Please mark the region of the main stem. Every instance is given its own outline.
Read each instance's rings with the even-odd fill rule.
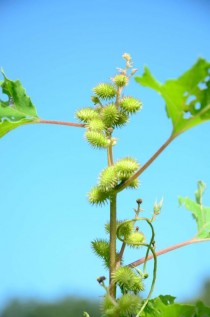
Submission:
[[[116,240],[117,220],[117,210],[116,206],[117,200],[117,194],[113,194],[110,199],[110,259],[109,278],[109,291],[111,296],[115,299],[116,297],[116,287],[114,283],[113,282],[113,275],[116,269]]]
[[[113,275],[116,269],[117,262],[116,255],[116,241],[117,237],[116,233],[117,229],[117,193],[113,193],[110,198],[110,239],[109,248],[110,246],[109,252],[110,256],[109,281],[109,292],[111,296],[115,299],[116,299],[116,287],[114,282],[113,284]],[[113,155],[112,148],[112,144],[110,144],[110,145],[107,149],[107,154],[108,166],[110,166],[114,165]],[[111,140],[111,136],[110,134],[110,138]]]

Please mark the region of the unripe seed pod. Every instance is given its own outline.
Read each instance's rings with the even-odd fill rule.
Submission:
[[[93,89],[94,92],[99,98],[107,100],[107,99],[111,99],[116,96],[116,91],[113,85],[105,83],[102,83],[98,85]]]
[[[145,237],[143,233],[138,231],[134,231],[136,232],[131,233],[128,238],[127,238],[125,242],[130,246],[136,248],[140,247],[143,242],[144,244],[145,238]]]
[[[89,120],[88,126],[87,124],[89,130],[98,131],[98,132],[103,131],[105,126],[104,125],[103,121],[101,119],[97,118],[95,119],[94,119],[90,121]]]
[[[113,126],[118,119],[119,113],[115,105],[113,104],[108,104],[107,106],[102,109],[102,119],[105,125],[105,126],[109,128]]]
[[[109,140],[107,140],[106,136],[103,134],[99,132],[95,131],[87,131],[85,134],[85,136],[87,140],[93,147],[100,148],[105,148],[109,146]]]
[[[122,98],[119,104],[119,105],[126,113],[131,114],[136,112],[141,109],[142,105],[141,101],[138,100],[138,99],[131,97],[127,96],[127,97]]]
[[[118,114],[118,118],[116,122],[114,124],[115,127],[121,127],[125,125],[128,121],[128,119],[129,119],[127,114],[125,112],[121,111],[119,111]]]
[[[104,192],[110,191],[117,185],[117,181],[118,181],[114,166],[109,166],[101,172],[99,179],[99,186]]]
[[[128,78],[127,76],[122,74],[119,74],[117,75],[112,79],[116,86],[118,87],[122,87],[126,86],[128,82]]]
[[[88,195],[89,202],[92,204],[99,205],[105,204],[109,198],[109,193],[103,191],[98,187],[97,186],[92,188]]]
[[[99,118],[99,114],[93,109],[89,107],[81,109],[76,112],[76,117],[82,121],[86,123],[90,121],[91,120],[98,118]]]

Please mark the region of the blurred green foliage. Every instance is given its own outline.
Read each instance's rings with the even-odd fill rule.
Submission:
[[[64,299],[60,301],[52,302],[42,302],[30,300],[25,301],[17,300],[12,300],[0,313],[0,317],[83,317],[84,310],[85,312],[86,310],[91,317],[98,317],[101,315],[100,310],[100,306],[99,301],[93,301],[86,299],[70,297],[71,298]],[[206,305],[210,306],[210,279],[204,283],[200,293],[191,300],[188,300],[188,303],[193,303],[198,301],[202,301]]]
[[[210,279],[208,279],[204,284],[201,291],[199,295],[194,298],[192,302],[201,301],[206,305],[210,307]]]
[[[89,316],[95,317],[100,316],[99,303],[95,301],[91,301],[86,299],[74,298],[69,298],[61,301],[46,303],[48,302],[26,301],[14,300],[9,303],[3,310],[0,314],[0,317],[82,317],[85,310],[91,315]]]

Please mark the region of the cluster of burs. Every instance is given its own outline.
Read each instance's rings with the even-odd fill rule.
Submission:
[[[112,200],[117,193],[122,190],[121,185],[125,183],[140,167],[138,162],[131,157],[127,157],[114,161],[112,153],[112,147],[116,144],[117,140],[113,136],[114,129],[126,125],[131,115],[134,114],[142,108],[141,101],[130,96],[124,96],[122,93],[130,78],[135,74],[136,70],[132,66],[132,61],[129,54],[124,54],[123,57],[126,63],[125,68],[118,68],[118,73],[111,79],[111,83],[99,83],[93,90],[94,94],[92,97],[93,107],[87,107],[79,110],[76,114],[77,118],[85,125],[86,130],[85,137],[89,144],[95,148],[102,148],[107,150],[108,166],[100,173],[97,185],[91,189],[88,196],[90,203],[99,205]],[[137,294],[144,289],[142,280],[147,276],[138,269],[126,266],[122,267],[123,257],[123,251],[126,245],[133,248],[140,248],[145,241],[145,235],[135,226],[140,210],[140,203],[138,203],[138,207],[132,220],[117,221],[116,226],[116,239],[122,244],[120,253],[116,251],[116,267],[112,275],[113,283],[120,288],[121,295],[116,301],[109,293],[109,287],[105,287],[105,277],[103,276],[98,278],[99,284],[105,288],[106,294],[102,303],[102,311],[104,315],[112,317],[119,316],[125,317],[137,312],[142,304],[142,300]],[[102,260],[106,268],[110,268],[110,244],[108,239],[97,239],[92,242],[92,249]],[[127,182],[127,186],[123,186],[123,190],[125,187],[138,188],[138,177],[132,180]],[[110,236],[110,223],[105,225],[105,232]]]
[[[111,83],[99,83],[93,90],[94,94],[91,98],[93,103],[93,107],[86,107],[81,109],[76,112],[76,117],[85,124],[86,131],[85,136],[86,140],[95,148],[104,148],[108,150],[108,158],[112,148],[116,143],[116,138],[113,137],[113,133],[114,129],[126,125],[129,119],[130,115],[134,114],[141,109],[142,105],[141,101],[130,96],[122,96],[122,92],[124,88],[128,83],[131,76],[133,76],[136,71],[132,66],[131,56],[126,53],[122,56],[126,60],[126,65],[124,69],[118,68],[118,73],[111,79]],[[120,184],[127,180],[134,172],[138,170],[139,166],[137,161],[130,157],[126,157],[114,163],[111,157],[107,167],[100,173],[98,185],[93,188],[88,195],[90,203],[95,204],[101,204],[107,201]],[[136,179],[129,184],[129,187],[136,188],[138,187],[138,180]]]

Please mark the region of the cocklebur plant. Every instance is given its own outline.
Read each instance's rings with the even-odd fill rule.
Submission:
[[[141,217],[142,205],[142,199],[136,199],[137,206],[129,217],[130,219],[120,219],[117,210],[117,195],[127,188],[139,188],[139,177],[168,145],[179,135],[192,127],[210,119],[210,63],[200,58],[190,69],[177,79],[169,80],[162,84],[153,77],[148,68],[145,68],[142,76],[135,77],[136,83],[156,90],[165,99],[167,116],[171,119],[173,127],[171,135],[166,141],[142,167],[136,160],[129,155],[116,161],[113,155],[113,149],[117,144],[116,130],[126,125],[129,121],[130,117],[142,109],[142,103],[139,99],[129,95],[124,96],[124,89],[136,73],[137,69],[133,67],[131,56],[125,52],[123,56],[125,64],[124,68],[118,68],[116,73],[109,82],[103,82],[94,87],[90,106],[77,111],[76,116],[80,123],[45,120],[39,118],[36,109],[19,81],[9,80],[3,72],[3,81],[0,81],[2,92],[8,96],[8,101],[0,101],[0,137],[19,126],[32,123],[55,124],[84,128],[86,141],[95,149],[105,151],[107,156],[107,165],[99,174],[97,183],[88,193],[89,202],[94,205],[105,207],[109,206],[110,216],[109,223],[105,223],[105,231],[108,239],[95,239],[91,244],[93,250],[102,261],[109,273],[109,277],[103,275],[97,278],[98,283],[104,288],[104,295],[101,307],[103,317],[133,317],[172,316],[176,317],[185,316],[210,316],[210,308],[200,303],[195,305],[182,305],[174,302],[175,298],[167,295],[151,299],[152,293],[155,285],[157,270],[157,257],[162,254],[187,245],[210,240],[210,208],[203,206],[202,198],[205,188],[205,184],[199,180],[194,202],[188,198],[180,197],[179,202],[192,212],[193,217],[196,221],[198,230],[195,236],[188,240],[161,250],[156,250],[155,244],[155,233],[153,223],[161,210],[163,200],[156,202],[153,207],[153,213],[151,218]],[[124,263],[124,256],[127,248],[131,248],[144,250],[145,256],[131,263]],[[151,283],[146,299],[141,297],[144,289],[144,280],[150,275]],[[147,262],[153,258],[153,272],[147,272]],[[150,237],[143,232],[143,222],[149,227],[151,232]],[[143,269],[136,268],[143,263]],[[88,317],[88,313],[83,314]]]

